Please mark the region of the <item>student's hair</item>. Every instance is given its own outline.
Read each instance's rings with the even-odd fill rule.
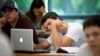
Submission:
[[[35,8],[41,8],[43,6],[45,9],[45,6],[42,0],[33,0],[32,5],[31,3],[30,11],[29,11],[31,15],[32,18],[31,19],[33,22],[35,18],[36,20],[36,15],[35,17],[33,10]]]
[[[45,9],[45,6],[42,0],[34,0],[31,5],[30,9],[36,8],[40,8],[42,5]]]
[[[84,31],[87,27],[93,26],[97,26],[100,27],[100,15],[93,15],[95,16],[91,16],[83,23],[83,27]]]
[[[54,12],[50,12],[46,13],[42,18],[41,21],[41,25],[43,25],[46,21],[48,18],[55,19],[60,18],[58,19],[62,20],[64,19],[60,19],[62,18]]]

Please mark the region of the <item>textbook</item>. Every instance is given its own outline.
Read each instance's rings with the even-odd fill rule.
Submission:
[[[58,48],[56,52],[59,53],[76,53],[78,51],[79,47],[61,47],[59,48]]]

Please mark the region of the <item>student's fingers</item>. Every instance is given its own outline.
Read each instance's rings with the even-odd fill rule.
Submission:
[[[63,27],[63,24],[60,20],[57,24],[57,27]]]
[[[0,18],[0,22],[1,21],[4,23],[6,23],[7,19],[5,17],[1,17],[3,18]]]
[[[66,29],[65,28],[64,24],[61,24],[61,23],[56,27],[60,30]]]
[[[63,24],[62,26],[61,24],[58,28],[58,29],[63,30],[64,28]]]
[[[33,41],[33,48],[36,48],[36,43],[35,45]]]
[[[0,20],[0,29],[3,27],[4,23]]]
[[[0,19],[0,28],[2,28],[6,23],[6,19],[7,18],[3,17],[1,18]]]
[[[40,9],[41,12],[44,13],[45,13],[45,8],[42,6]]]

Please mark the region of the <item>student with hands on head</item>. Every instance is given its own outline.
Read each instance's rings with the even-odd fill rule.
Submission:
[[[46,31],[50,31],[50,35],[43,43],[36,45],[34,45],[36,49],[43,49],[49,47],[51,45],[53,45],[55,49],[59,48],[60,47],[75,46],[80,46],[84,41],[84,35],[82,25],[81,25],[77,23],[65,23],[56,13],[52,12],[49,12],[45,15],[44,15],[41,21],[41,25],[42,29]]]
[[[42,0],[33,0],[32,4],[31,5],[30,9],[27,13],[26,11],[26,16],[28,16],[31,20],[33,23],[36,29],[40,30],[41,29],[40,25],[42,16],[44,15],[46,11],[45,10],[45,5]]]

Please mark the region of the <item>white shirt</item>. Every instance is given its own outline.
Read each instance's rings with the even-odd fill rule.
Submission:
[[[10,45],[8,39],[6,37],[8,36],[6,36],[0,32],[0,56],[13,56],[14,55]]]
[[[87,44],[83,44],[79,49],[75,56],[93,56],[93,54],[90,50]]]
[[[73,44],[70,46],[74,46],[78,47],[85,42],[85,37],[83,32],[83,28],[81,24],[77,23],[68,23],[68,27],[67,31],[65,35],[68,37],[69,37],[74,40]],[[47,40],[51,45],[52,43],[52,35],[50,35],[47,39]],[[61,37],[59,38],[63,38],[64,35],[63,34],[58,32],[58,35]]]

